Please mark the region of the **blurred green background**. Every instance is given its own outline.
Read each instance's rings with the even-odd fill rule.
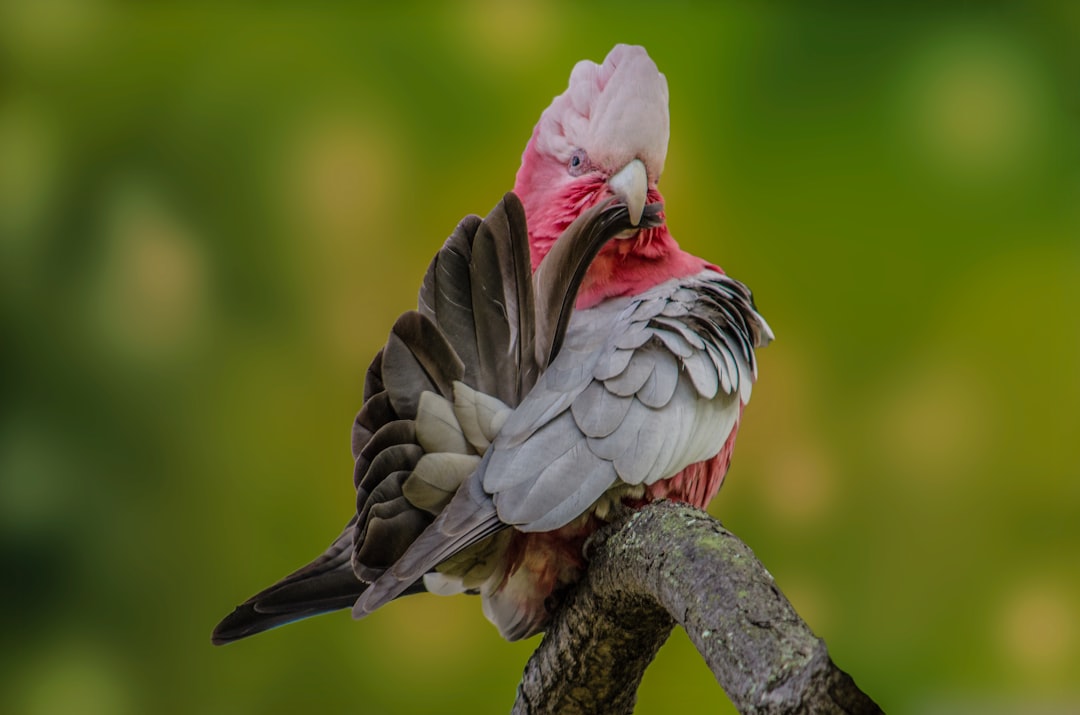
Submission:
[[[352,499],[349,433],[367,364],[398,314],[411,307],[427,261],[463,213],[485,213],[509,187],[533,124],[580,58],[601,59],[616,41],[645,44],[670,81],[672,136],[663,188],[675,237],[752,286],[779,339],[767,349],[727,483],[712,511],[752,546],[843,667],[890,712],[1080,711],[1080,2],[905,5],[738,3],[498,3],[354,6],[40,0],[0,3],[0,381],[0,556],[3,630],[0,711],[19,714],[508,712],[523,664],[538,641],[506,645],[483,619],[476,599],[422,596],[395,603],[360,624],[336,613],[219,650],[209,646],[210,628],[239,601],[321,551],[348,516]],[[644,678],[638,713],[730,712],[726,699],[684,636],[677,632]]]

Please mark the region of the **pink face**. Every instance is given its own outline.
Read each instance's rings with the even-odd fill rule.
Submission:
[[[661,199],[656,187],[665,161],[669,130],[667,82],[643,48],[618,44],[599,65],[586,60],[575,65],[567,90],[556,98],[543,113],[526,148],[514,190],[523,201],[529,223],[534,267],[545,254],[556,237],[584,210],[615,194],[625,199],[630,210]],[[609,245],[604,251],[626,253],[644,249],[649,243],[645,234],[658,232],[654,229]]]
[[[592,167],[575,177],[570,168],[546,159],[533,152],[527,151],[515,190],[523,200],[529,225],[531,256],[534,268],[547,253],[553,243],[579,214],[613,195],[612,186],[608,183],[611,173],[601,168]],[[604,252],[626,253],[633,250],[643,250],[651,243],[647,239],[662,231],[666,233],[666,226],[638,232],[621,240],[612,241],[604,248]],[[650,180],[647,195],[647,203],[664,201],[654,182]],[[523,171],[535,163],[536,171]]]

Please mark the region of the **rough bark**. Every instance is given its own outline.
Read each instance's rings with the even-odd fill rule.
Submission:
[[[675,624],[682,625],[740,714],[881,713],[880,708],[856,686],[850,676],[833,664],[823,641],[813,634],[748,547],[705,512],[680,504],[662,501],[627,515],[599,532],[587,547],[590,565],[585,576],[559,606],[541,644],[527,664],[513,711],[514,715],[631,713],[643,673]]]

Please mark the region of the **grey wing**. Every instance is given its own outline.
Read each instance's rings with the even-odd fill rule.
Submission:
[[[579,313],[571,322],[564,348],[533,390],[507,420],[479,474],[484,490],[492,495],[499,519],[523,531],[547,531],[559,528],[585,512],[611,488],[618,485],[650,485],[718,453],[738,419],[757,371],[753,348],[771,339],[771,331],[755,310],[748,291],[734,280],[710,271],[692,279],[664,284],[629,302]],[[596,335],[609,334],[600,346]]]

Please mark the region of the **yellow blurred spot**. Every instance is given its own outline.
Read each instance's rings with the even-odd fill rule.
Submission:
[[[999,619],[999,641],[1004,660],[1024,669],[1029,675],[1039,675],[1040,679],[1060,674],[1075,646],[1078,611],[1077,602],[1054,584],[1033,582],[1023,585],[1002,603]]]
[[[816,393],[817,353],[802,336],[789,329],[784,335],[783,350],[769,348],[758,353],[759,363],[759,381],[754,387],[752,398],[744,414],[744,423],[740,429],[736,453],[742,458],[754,453],[754,460],[762,460],[774,454],[777,444],[788,444],[799,440],[816,441],[808,438],[812,417],[818,415],[822,398]],[[766,423],[769,429],[760,429]]]
[[[904,375],[892,375],[893,386],[882,396],[877,428],[878,451],[893,471],[902,473],[905,479],[918,479],[922,488],[963,482],[976,478],[975,471],[984,460],[995,416],[988,386],[982,385],[970,369],[960,364],[946,362],[942,356],[936,354]]]
[[[72,58],[73,54],[85,49],[100,35],[111,9],[104,3],[92,0],[36,0],[32,2],[10,2],[0,3],[0,38],[18,57],[47,64]]]
[[[782,522],[802,525],[825,517],[835,502],[835,480],[837,467],[827,448],[828,442],[818,433],[817,424],[824,399],[815,393],[817,383],[812,377],[816,371],[813,351],[797,333],[785,333],[783,351],[770,349],[759,354],[761,379],[746,410],[747,419],[740,431],[734,459],[739,468],[756,463],[761,472],[755,486],[763,502]]]
[[[1012,38],[991,33],[953,32],[942,35],[922,48],[910,65],[897,118],[906,128],[917,156],[941,176],[966,182],[978,182],[1006,177],[1027,164],[1041,141],[1042,124],[1049,108],[1040,73],[1031,60]]]
[[[367,102],[363,113],[334,109],[316,110],[298,127],[281,167],[280,193],[295,235],[304,243],[296,248],[307,284],[304,292],[311,298],[309,323],[315,327],[324,354],[345,369],[355,370],[359,364],[365,368],[372,349],[372,336],[365,333],[357,316],[385,302],[386,270],[379,270],[379,263],[405,238],[392,223],[404,185],[402,166],[408,164],[399,130],[389,118],[389,109]],[[400,303],[397,312],[409,307],[409,302]]]
[[[524,0],[513,2],[503,2],[499,0],[472,0],[461,5],[453,4],[452,17],[456,22],[443,24],[458,38],[469,38],[459,45],[475,59],[484,62],[488,70],[513,72],[528,61],[541,57],[551,46],[551,30],[557,24],[550,3],[540,0]]]
[[[282,167],[288,180],[282,188],[284,197],[291,200],[293,210],[304,228],[311,231],[311,238],[328,243],[340,242],[349,237],[356,241],[372,240],[368,228],[398,182],[397,157],[394,150],[397,134],[384,123],[375,124],[357,115],[329,113],[315,115],[297,131],[291,150],[292,156]],[[382,113],[380,109],[368,107],[368,116],[375,117]]]
[[[489,633],[498,633],[482,618],[480,598],[462,595],[441,597],[424,593],[383,608],[375,622],[387,632],[377,641],[386,645],[387,659],[407,659],[417,671],[464,672],[468,670],[468,653],[482,647],[484,628],[491,629]],[[424,648],[417,649],[416,643],[424,643]]]
[[[106,228],[104,261],[98,276],[94,307],[100,333],[111,350],[125,357],[148,362],[167,360],[185,351],[197,338],[204,314],[206,285],[205,260],[193,235],[178,217],[144,185],[123,185],[116,190]]]
[[[803,523],[820,519],[826,515],[834,500],[833,475],[835,471],[819,442],[801,441],[785,444],[782,449],[774,450],[767,464],[762,489],[764,499],[777,516],[787,521]]]

